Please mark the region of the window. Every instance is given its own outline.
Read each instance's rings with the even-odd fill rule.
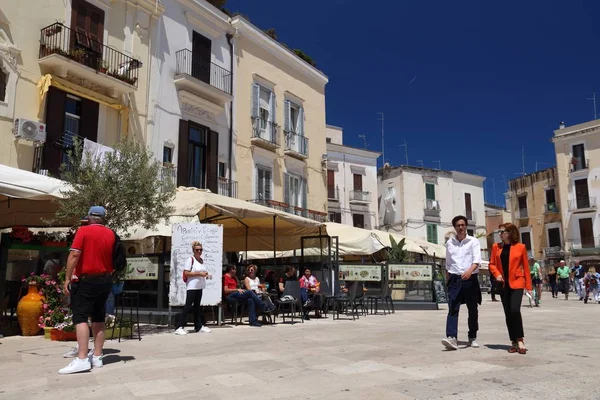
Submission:
[[[575,187],[576,205],[577,209],[590,208],[590,200],[588,188],[588,184],[587,179],[580,179],[575,181]]]
[[[575,171],[585,169],[587,168],[587,163],[585,157],[585,149],[584,144],[578,144],[573,146],[572,147],[572,152],[573,156],[572,163],[572,170]]]
[[[558,206],[556,201],[555,190],[554,188],[548,188],[550,189],[546,189],[545,193],[546,197],[546,207],[545,211],[548,212],[558,212]]]
[[[284,176],[284,202],[288,204],[293,207],[303,208],[307,208],[306,189],[306,180],[299,176],[285,173]]]
[[[211,40],[194,31],[192,37],[192,57],[191,64],[193,77],[209,84],[211,83],[211,50],[212,44]]]
[[[0,102],[6,102],[6,89],[8,81],[8,74],[5,72],[0,68]]]
[[[326,137],[326,143],[332,143],[332,139],[328,137],[327,139]]]
[[[189,187],[204,188],[206,187],[206,154],[207,150],[206,146],[208,130],[204,127],[190,123],[189,126],[188,162],[188,177]]]
[[[364,215],[362,214],[352,214],[353,220],[353,226],[356,227],[360,228],[364,228]]]
[[[168,146],[164,146],[163,149],[163,163],[172,163],[173,149],[172,147]]]
[[[581,244],[581,248],[591,248],[595,247],[594,233],[593,228],[593,222],[592,218],[583,218],[579,220],[579,229]]]
[[[527,196],[519,196],[518,199],[519,216],[520,218],[524,218],[528,217],[527,202]]]
[[[471,194],[469,193],[465,193],[465,211],[466,215],[465,215],[469,221],[473,221],[474,220],[473,215],[471,199]]]
[[[226,164],[223,162],[219,162],[218,165],[218,177],[221,178],[225,178],[226,176]]]
[[[438,244],[438,240],[437,225],[435,224],[427,224],[427,241],[434,244]]]
[[[360,174],[353,174],[353,190],[356,191],[361,191],[363,190],[362,181],[362,175]]]
[[[74,34],[71,39],[71,46],[78,50],[83,50],[86,55],[80,62],[92,68],[96,69],[98,65],[98,60],[103,58],[104,17],[104,11],[97,7],[83,0],[73,0],[72,4],[71,21],[71,28]]]
[[[66,97],[64,123],[64,134],[62,137],[62,147],[67,150],[62,152],[61,159],[62,164],[70,165],[68,150],[74,145],[75,139],[79,137],[81,116],[82,102],[80,98],[71,95],[67,95]]]
[[[467,229],[467,234],[470,236],[474,237],[474,230],[470,229]]]
[[[341,223],[341,213],[335,212],[330,212],[329,215],[329,220],[330,222]]]
[[[270,123],[275,123],[275,96],[272,91],[256,83],[253,86],[252,111],[252,117],[258,120],[257,128],[262,131],[266,131]]]
[[[427,183],[425,184],[426,188],[426,199],[429,200],[435,200],[435,185],[431,183]]]
[[[527,232],[521,232],[521,242],[525,245],[526,249],[528,252],[532,250],[531,239],[531,234],[528,230]]]
[[[335,187],[335,171],[331,170],[327,170],[327,180],[328,198],[331,199],[337,199]]]
[[[548,247],[561,247],[560,230],[560,228],[556,227],[558,228],[549,228],[548,231]]]
[[[256,199],[262,202],[265,202],[272,199],[271,192],[271,186],[272,178],[271,169],[260,166],[256,166],[257,174]]]
[[[285,112],[284,128],[285,132],[299,135],[304,137],[303,120],[304,116],[304,112],[302,107],[286,99],[284,114]]]

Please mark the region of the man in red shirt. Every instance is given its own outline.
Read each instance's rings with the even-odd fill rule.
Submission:
[[[257,306],[263,314],[272,312],[274,308],[263,302],[252,290],[238,289],[238,281],[235,275],[236,273],[236,269],[235,265],[227,265],[223,280],[223,299],[229,303],[242,302],[247,302],[249,325],[255,327],[260,327],[261,323],[257,321],[256,310]]]
[[[68,374],[90,370],[92,366],[97,368],[102,367],[102,352],[105,336],[105,304],[112,287],[112,274],[114,270],[112,260],[115,241],[115,235],[113,231],[103,225],[107,210],[100,206],[92,206],[88,213],[89,225],[80,227],[77,232],[73,241],[68,259],[64,289],[65,294],[70,295],[73,300],[72,309],[78,344],[78,356],[66,367],[59,370],[59,374]],[[88,358],[88,343],[89,339],[88,316],[92,317],[92,328],[94,339],[94,348],[93,355]],[[77,275],[78,281],[71,282],[73,275]]]

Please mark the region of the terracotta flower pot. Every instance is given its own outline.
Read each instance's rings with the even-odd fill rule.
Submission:
[[[29,283],[28,292],[19,302],[17,308],[17,313],[19,325],[23,336],[33,336],[38,334],[41,328],[38,326],[40,316],[42,316],[43,310],[42,312],[43,297],[38,292],[37,284],[33,283]]]

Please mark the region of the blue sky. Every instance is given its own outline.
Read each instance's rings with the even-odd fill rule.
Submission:
[[[246,14],[260,29],[275,28],[280,40],[292,48],[300,48],[314,59],[330,80],[326,88],[327,123],[344,127],[344,144],[363,147],[359,134],[367,135],[368,149],[381,151],[381,124],[376,113],[385,112],[385,159],[393,165],[405,164],[404,139],[408,145],[408,164],[436,167],[439,159],[442,169],[454,169],[486,176],[486,201],[502,205],[505,182],[522,172],[522,147],[525,148],[525,173],[549,167],[555,164],[554,148],[549,139],[561,120],[571,125],[594,119],[593,102],[587,99],[595,92],[600,106],[600,26],[592,17],[600,15],[600,2],[595,0],[540,0],[495,2],[476,0],[392,0],[371,2],[343,0],[305,0],[301,2],[274,0],[229,0],[226,8]]]

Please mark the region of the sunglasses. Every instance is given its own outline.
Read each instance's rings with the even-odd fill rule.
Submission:
[[[509,231],[505,230],[500,230],[500,232],[499,230],[500,234],[502,234]]]
[[[193,250],[196,252],[201,252],[204,250],[202,248],[198,249],[198,248]]]

